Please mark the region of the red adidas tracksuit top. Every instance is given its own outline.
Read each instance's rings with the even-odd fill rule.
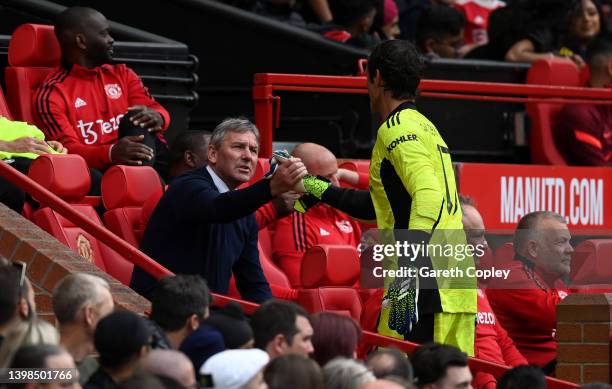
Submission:
[[[60,141],[71,152],[83,156],[90,167],[103,169],[110,165],[110,147],[117,142],[120,120],[130,107],[136,105],[145,105],[159,112],[163,119],[163,130],[167,130],[170,120],[168,112],[151,97],[141,80],[133,71],[124,65],[104,65],[91,69],[75,64],[69,69],[61,68],[50,74],[36,92],[33,103],[36,114],[36,123],[48,139]]]
[[[476,327],[475,348],[475,356],[481,359],[497,363],[503,365],[516,366],[529,364],[523,356],[517,349],[511,339],[498,320],[490,305],[486,295],[480,288],[477,295],[478,310]],[[496,386],[496,379],[490,374],[480,372],[475,374],[473,385],[475,389],[494,389]]]

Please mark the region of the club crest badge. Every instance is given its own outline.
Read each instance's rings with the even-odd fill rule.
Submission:
[[[121,97],[122,96],[122,92],[121,87],[117,84],[106,84],[104,87],[106,93],[109,98],[113,99],[117,99]]]

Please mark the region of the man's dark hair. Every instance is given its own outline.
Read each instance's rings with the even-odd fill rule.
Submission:
[[[596,38],[591,42],[589,44],[587,48],[586,59],[587,64],[593,69],[605,65],[610,58],[612,58],[612,35],[604,35]]]
[[[408,381],[409,382],[413,382],[414,374],[412,366],[409,360],[407,359],[406,354],[396,349],[388,348],[390,349],[380,349],[368,355],[366,363],[372,370],[373,374],[379,379],[391,376],[399,377]],[[388,356],[394,362],[384,369],[378,369],[368,365],[369,362],[374,359],[382,356]]]
[[[464,27],[466,22],[465,17],[461,12],[451,7],[443,5],[432,5],[422,11],[417,22],[416,35],[416,42],[417,46],[421,51],[425,51],[425,44],[428,39],[432,38],[439,41],[449,36],[455,36],[459,34]]]
[[[184,154],[187,151],[192,151],[201,147],[207,146],[210,140],[211,133],[207,131],[197,130],[187,130],[180,133],[174,140],[168,152],[168,159],[169,169],[183,162]]]
[[[330,0],[329,3],[330,10],[334,17],[334,22],[339,25],[345,27],[350,27],[366,16],[370,12],[378,7],[378,2],[375,0]]]
[[[5,325],[15,317],[18,304],[19,304],[20,297],[25,297],[25,293],[27,293],[26,281],[20,289],[20,278],[21,274],[18,268],[12,265],[8,265],[0,266],[0,285],[2,285],[2,293],[0,293],[0,325]]]
[[[388,40],[376,46],[373,50],[368,59],[368,63],[367,67],[369,80],[373,82],[376,76],[376,71],[379,70],[385,89],[392,93],[392,97],[399,100],[412,99],[416,97],[416,93],[423,71],[423,62],[422,58],[412,43],[402,40]]]
[[[547,386],[544,372],[539,368],[535,366],[529,366],[525,365],[516,367],[510,370],[503,375],[497,384],[497,389],[520,389],[524,388],[535,389],[545,389]]]
[[[152,309],[150,317],[157,324],[165,331],[176,331],[185,326],[185,322],[191,315],[196,314],[202,321],[205,309],[210,305],[210,293],[205,280],[198,275],[178,275],[161,279],[156,287],[152,302]]]
[[[468,362],[467,355],[457,348],[452,346],[439,344],[428,344],[417,348],[411,359],[417,386],[422,387],[428,384],[434,383],[446,376],[448,367],[464,367],[468,366]]]
[[[75,6],[76,7],[69,7],[59,14],[56,19],[54,25],[54,32],[60,43],[61,43],[67,33],[75,33],[80,32],[83,27],[83,23],[87,23],[88,16],[99,12],[92,8]]]
[[[296,320],[297,316],[303,316],[309,320],[309,314],[300,306],[291,302],[279,300],[270,300],[261,305],[255,312],[252,317],[250,323],[254,333],[254,347],[265,350],[268,343],[274,339],[278,334],[282,334],[289,345],[291,345],[294,337],[298,332],[296,325]]]

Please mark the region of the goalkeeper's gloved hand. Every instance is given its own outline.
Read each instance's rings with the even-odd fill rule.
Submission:
[[[383,306],[390,308],[388,323],[388,327],[402,335],[406,335],[411,332],[413,327],[419,320],[418,303],[419,288],[418,283],[418,277],[408,277],[404,278],[396,278],[389,287],[387,293],[383,299]]]
[[[295,210],[301,213],[305,213],[306,211],[314,206],[319,203],[318,199],[308,194],[305,194],[295,201],[294,206],[294,210]]]
[[[331,186],[331,182],[323,177],[319,176],[306,175],[302,180],[305,192],[319,200],[322,200],[323,195],[326,190]]]

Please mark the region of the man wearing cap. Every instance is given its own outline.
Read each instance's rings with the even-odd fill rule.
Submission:
[[[94,335],[94,343],[99,355],[99,362],[100,366],[84,386],[85,389],[107,389],[114,388],[118,382],[126,379],[132,375],[140,359],[146,355],[149,351],[151,340],[152,330],[143,317],[128,311],[117,311],[105,317],[99,322]]]
[[[258,349],[249,349],[247,350],[227,350],[217,354],[210,358],[202,367],[200,372],[205,383],[204,387],[230,389],[263,389],[267,387],[263,379],[262,371],[270,359],[267,353]]]

